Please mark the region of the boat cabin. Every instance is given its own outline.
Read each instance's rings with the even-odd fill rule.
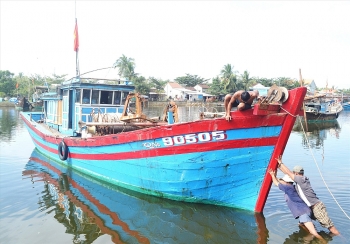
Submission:
[[[134,86],[125,84],[110,85],[108,84],[84,83],[79,79],[73,79],[75,80],[65,82],[56,88],[56,91],[52,92],[43,93],[41,97],[44,103],[44,117],[43,119],[48,126],[56,129],[61,133],[71,136],[75,136],[79,134],[79,122],[92,122],[92,116],[97,113],[104,114],[116,114],[121,115],[123,111],[125,101],[128,94],[134,90]]]

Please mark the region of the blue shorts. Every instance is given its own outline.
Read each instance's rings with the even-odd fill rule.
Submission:
[[[302,223],[308,222],[312,222],[310,215],[310,213],[306,213],[300,216],[299,217],[299,222]]]

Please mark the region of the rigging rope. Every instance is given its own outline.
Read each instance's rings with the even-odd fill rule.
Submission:
[[[299,121],[301,125],[305,138],[312,156],[316,165],[320,175],[327,189],[338,206],[348,219],[350,219],[350,218],[344,210],[340,205],[330,190],[321,172],[317,162],[315,158],[308,139],[303,126],[302,123],[300,116],[299,117]]]

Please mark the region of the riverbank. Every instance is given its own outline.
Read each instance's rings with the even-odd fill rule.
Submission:
[[[1,102],[0,103],[0,107],[15,107],[15,104],[11,102],[5,101]]]
[[[202,102],[196,101],[198,102],[182,101],[178,101],[175,103],[179,106],[199,106],[201,107],[206,105],[215,106],[223,106],[223,102],[217,102],[211,103],[213,102],[208,103]],[[164,107],[167,105],[168,101],[149,101],[145,103],[146,106],[155,107]],[[0,103],[0,107],[15,107],[15,104],[11,102],[5,101],[1,102]]]

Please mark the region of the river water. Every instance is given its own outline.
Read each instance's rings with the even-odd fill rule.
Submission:
[[[0,108],[0,243],[7,243],[277,243],[319,243],[298,226],[298,221],[293,218],[283,198],[283,193],[273,186],[271,190],[262,215],[237,209],[207,205],[177,202],[144,195],[128,191],[89,179],[42,156],[36,151],[32,142],[17,111],[13,108]],[[341,236],[331,236],[328,231],[315,222],[318,232],[330,243],[350,243],[350,111],[343,111],[335,122],[308,124],[308,131],[304,133],[302,124],[298,119],[290,137],[283,156],[284,163],[291,168],[297,164],[302,165],[317,195],[325,204],[329,214],[337,229],[341,232]],[[198,115],[198,108],[194,107],[180,108],[179,114],[181,122]],[[150,116],[159,116],[163,108],[145,108]],[[217,107],[218,112],[222,111],[222,107]],[[279,171],[278,176],[282,175]]]

